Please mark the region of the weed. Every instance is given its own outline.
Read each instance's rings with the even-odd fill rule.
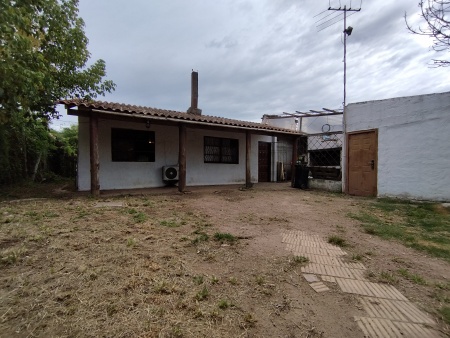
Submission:
[[[446,282],[448,283],[436,283],[436,285],[435,286],[440,289],[443,290],[450,290],[450,282]]]
[[[393,273],[384,271],[382,272],[381,272],[378,278],[378,282],[383,283],[394,285],[392,284],[398,284],[399,280],[398,279]]]
[[[183,332],[180,326],[178,325],[176,325],[172,327],[172,331],[170,337],[176,338],[180,338],[183,337]]]
[[[228,280],[229,283],[233,285],[237,285],[238,283],[237,279],[234,277],[230,277]]]
[[[256,279],[256,284],[260,286],[264,284],[265,280],[263,276],[257,276]]]
[[[290,262],[290,263],[294,265],[305,264],[309,263],[309,258],[304,256],[294,256]]]
[[[346,240],[338,236],[330,236],[328,239],[328,243],[341,247],[346,247],[347,245]]]
[[[214,234],[214,238],[216,241],[220,241],[221,243],[226,242],[232,243],[236,241],[237,239],[236,237],[228,233],[216,233]]]
[[[252,314],[248,313],[246,313],[243,318],[244,321],[248,326],[253,327],[254,327],[257,321],[253,316]]]
[[[137,243],[136,244],[136,239],[134,238],[128,238],[127,241],[127,247],[135,247]]]
[[[142,223],[146,221],[147,219],[147,215],[141,212],[136,212],[138,213],[133,214],[133,219],[135,222],[136,223]]]
[[[211,279],[211,283],[212,285],[217,284],[219,283],[219,279],[215,276],[212,276]]]
[[[229,306],[230,308],[230,304],[227,300],[221,299],[218,304],[218,306],[220,309],[224,309],[223,310],[228,308]]]
[[[209,296],[209,292],[205,285],[195,296],[195,299],[199,301],[206,300]]]
[[[157,281],[155,285],[154,286],[154,290],[156,293],[165,294],[170,294],[171,292],[170,288],[167,282],[163,280],[161,281]]]
[[[17,263],[20,259],[26,252],[26,249],[22,248],[17,248],[19,249],[8,249],[1,252],[0,253],[0,263],[3,265],[13,265]]]
[[[180,224],[174,220],[162,220],[161,222],[160,220],[160,225],[163,226],[172,228],[176,227],[180,227],[181,224]]]
[[[372,271],[370,270],[366,270],[365,273],[365,275],[368,279],[373,278],[377,275]]]
[[[440,314],[442,315],[442,319],[448,324],[450,324],[450,307],[446,306],[445,306],[440,309],[439,310]]]
[[[198,275],[193,277],[193,282],[198,285],[199,285],[203,284],[204,278],[202,275]]]
[[[198,231],[197,231],[193,233],[197,233],[198,235],[193,241],[192,239],[192,244],[197,244],[201,242],[205,242],[208,241],[209,237],[206,233]]]
[[[403,268],[398,270],[398,273],[405,278],[416,284],[423,285],[427,285],[427,283],[424,278],[416,274],[414,274],[410,273],[407,269],[403,269]]]
[[[361,261],[363,258],[364,257],[360,254],[353,254],[352,256],[352,260],[355,261]]]
[[[392,260],[392,262],[400,263],[401,264],[405,264],[405,262],[402,258],[396,257],[395,256]]]

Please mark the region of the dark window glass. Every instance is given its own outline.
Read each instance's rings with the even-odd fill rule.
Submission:
[[[332,148],[330,149],[326,149],[310,150],[310,166],[341,166],[341,148]]]
[[[112,161],[117,162],[155,162],[155,133],[152,131],[145,131],[125,129],[112,128],[111,133],[111,139]]]
[[[204,139],[204,163],[218,163],[239,164],[239,141],[236,139],[221,138],[205,136]]]

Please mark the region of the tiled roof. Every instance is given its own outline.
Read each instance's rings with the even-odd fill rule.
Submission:
[[[250,129],[271,132],[296,135],[295,134],[301,135],[297,132],[292,130],[254,122],[250,122],[213,116],[189,114],[189,113],[148,107],[109,102],[95,101],[85,101],[78,99],[71,99],[67,100],[62,100],[57,103],[64,104],[68,107],[74,107],[100,110],[107,114],[109,112],[121,115],[132,116],[146,116],[159,118],[163,118],[167,120],[178,121],[190,121],[191,123],[206,124],[218,126],[225,126],[234,127],[238,129]]]

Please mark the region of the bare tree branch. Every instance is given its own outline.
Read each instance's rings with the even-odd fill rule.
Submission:
[[[432,47],[434,51],[439,52],[445,51],[450,49],[450,0],[422,0],[418,3],[421,10],[421,16],[425,21],[425,27],[420,26],[416,28],[411,26],[407,19],[407,14],[404,16],[407,29],[412,33],[418,35],[427,36],[433,39]],[[450,60],[433,60],[433,67],[441,67],[450,66]]]

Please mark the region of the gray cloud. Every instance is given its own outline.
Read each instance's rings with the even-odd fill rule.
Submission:
[[[199,105],[205,114],[256,121],[265,113],[341,107],[343,99],[343,22],[338,23],[319,32],[315,22],[328,13],[328,2],[277,0],[190,1],[178,0],[167,1],[137,0],[132,3],[122,0],[80,0],[80,14],[85,20],[93,60],[101,58],[106,61],[108,77],[116,82],[118,90],[102,99],[112,101],[185,111],[190,103],[190,69],[199,70]],[[411,18],[417,14],[417,4],[408,0],[382,2],[365,0],[361,11],[349,17],[347,24],[355,28],[347,43],[347,102],[354,102],[450,90],[446,75],[447,69],[430,69],[427,64],[438,55],[429,50],[406,30],[403,17],[405,10]],[[350,5],[350,1],[332,0],[331,6]],[[359,5],[360,1],[354,0],[352,6]]]

